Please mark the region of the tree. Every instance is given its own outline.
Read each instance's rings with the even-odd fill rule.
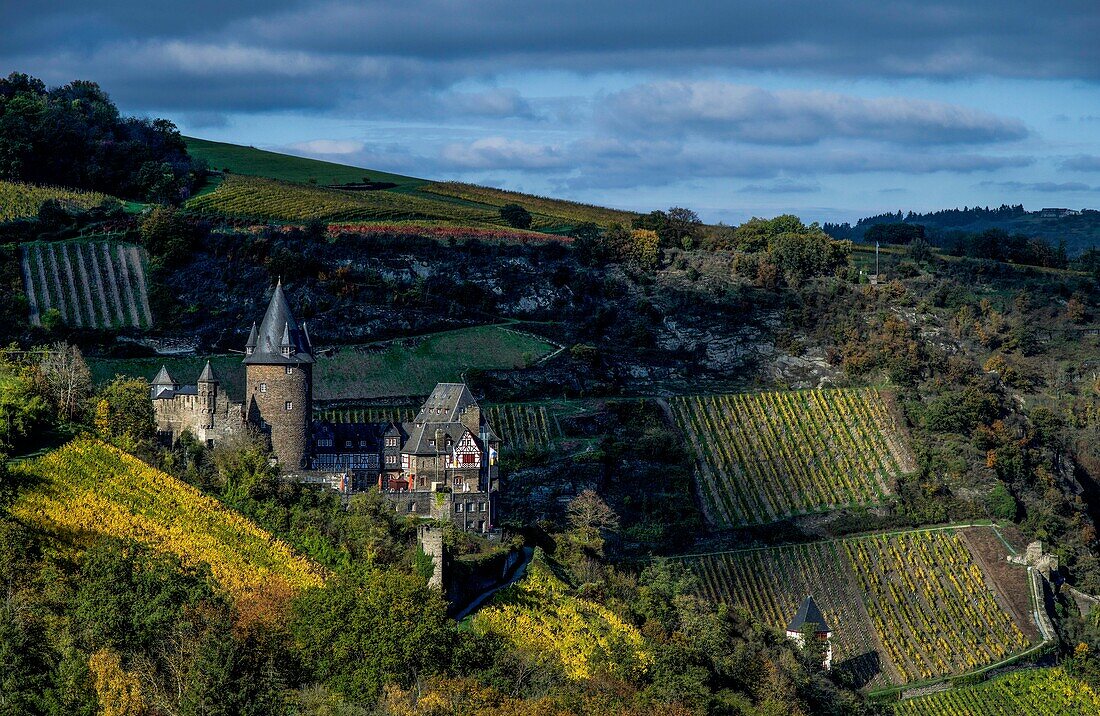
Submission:
[[[142,243],[153,257],[159,260],[166,266],[172,266],[183,262],[190,253],[191,232],[183,215],[168,206],[156,206],[141,220],[140,229]]]
[[[90,372],[79,348],[65,343],[56,343],[39,362],[39,370],[43,380],[46,393],[54,404],[59,417],[67,421],[72,421],[81,404],[91,392],[91,381]]]
[[[115,652],[107,649],[101,649],[92,654],[89,660],[89,668],[93,676],[96,693],[102,710],[102,716],[140,716],[146,712],[146,704],[142,696],[140,680],[135,673],[123,669],[119,655]]]
[[[631,262],[640,268],[647,271],[655,270],[659,266],[661,253],[660,246],[660,240],[656,231],[645,229],[634,229],[630,235],[630,242],[627,256]]]
[[[103,436],[111,441],[127,452],[137,452],[150,443],[155,435],[155,425],[153,408],[149,396],[149,384],[144,378],[134,378],[118,375],[100,391],[100,398],[95,407],[96,430],[105,429]],[[106,408],[101,407],[102,402],[106,404]]]
[[[663,244],[679,247],[687,250],[693,248],[700,236],[703,224],[695,211],[681,207],[671,207],[667,213],[664,227],[665,235],[661,236]]]
[[[291,630],[302,661],[322,683],[353,701],[371,702],[378,698],[385,683],[407,685],[417,678],[439,669],[446,664],[453,635],[446,617],[446,606],[437,590],[429,589],[423,578],[391,570],[368,569],[361,572],[350,571],[331,579],[325,587],[307,591],[295,602]]]
[[[213,452],[213,460],[218,472],[222,492],[229,500],[234,501],[246,496],[253,499],[263,499],[276,494],[278,469],[272,465],[270,453],[262,436],[252,430],[245,430],[219,442]]]
[[[532,222],[532,216],[525,208],[518,204],[510,203],[501,207],[499,211],[501,218],[514,228],[526,229],[530,227]]]
[[[47,424],[49,407],[35,386],[32,378],[27,375],[27,371],[0,364],[0,455],[6,452],[10,452],[30,442],[37,431]]]

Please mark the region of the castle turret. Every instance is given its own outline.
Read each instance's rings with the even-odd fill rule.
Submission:
[[[204,429],[213,429],[217,398],[218,380],[212,369],[211,364],[208,360],[197,381],[198,405],[200,413],[200,427]]]
[[[802,648],[807,648],[807,637],[816,641],[815,651],[819,650],[822,658],[822,667],[827,670],[831,668],[832,660],[832,646],[831,641],[833,634],[822,613],[812,596],[807,596],[801,604],[796,614],[786,628],[786,636]]]
[[[246,348],[246,405],[248,421],[269,432],[273,449],[283,469],[294,470],[305,465],[312,414],[312,367],[314,359],[308,334],[299,326],[291,311],[280,281],[276,286],[264,317],[258,328],[254,326]]]

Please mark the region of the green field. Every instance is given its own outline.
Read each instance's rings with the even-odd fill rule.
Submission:
[[[195,195],[188,207],[196,210],[216,212],[235,217],[293,221],[315,218],[329,221],[356,220],[426,219],[458,222],[465,225],[500,224],[499,208],[508,203],[521,204],[533,215],[532,229],[560,233],[580,223],[590,221],[605,227],[613,223],[629,224],[638,214],[598,206],[455,182],[437,182],[363,168],[292,156],[255,148],[186,137],[189,154],[207,162],[211,169],[227,171],[226,181],[216,179]],[[328,189],[324,186],[362,182],[365,176],[376,182],[389,182],[397,185],[387,190],[344,192]],[[295,185],[234,181],[233,175],[277,180]]]
[[[834,668],[848,675],[856,685],[874,688],[969,672],[1026,650],[1032,640],[1023,632],[1034,633],[1033,625],[1018,624],[993,593],[1000,588],[981,566],[971,544],[998,544],[990,526],[961,529],[943,529],[870,536],[763,549],[752,549],[677,558],[698,577],[700,596],[742,609],[776,628],[785,627],[805,595],[813,595],[834,633]],[[1027,592],[1022,566],[1017,580],[1004,589]],[[1006,552],[994,549],[984,556],[1002,563]],[[1027,595],[1012,594],[1018,603]]]
[[[332,355],[323,355],[318,358],[314,374],[315,400],[342,400],[391,396],[426,396],[437,382],[456,382],[467,369],[506,369],[522,367],[528,360],[536,360],[555,350],[553,344],[497,326],[478,326],[365,346],[342,347]],[[152,378],[163,363],[175,380],[185,384],[194,383],[208,357],[197,356],[127,359],[88,359],[95,382],[102,383],[118,374]],[[244,369],[241,355],[210,355],[213,367],[232,399],[241,400],[244,393]]]
[[[187,150],[191,156],[206,161],[211,169],[228,171],[235,174],[265,177],[293,182],[306,183],[314,178],[319,185],[355,183],[361,182],[364,176],[369,176],[372,181],[393,183],[403,186],[417,186],[426,182],[421,179],[363,168],[355,167],[272,152],[251,147],[186,137]]]
[[[1100,696],[1084,682],[1069,675],[1060,667],[1019,671],[981,684],[963,687],[903,701],[894,706],[895,716],[1000,716],[1008,714],[1026,714],[1030,716],[1062,716],[1100,714]]]

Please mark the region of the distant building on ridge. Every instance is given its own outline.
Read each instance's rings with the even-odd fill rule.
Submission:
[[[812,625],[814,638],[823,643],[824,660],[822,665],[826,670],[831,669],[833,655],[831,642],[833,633],[812,596],[807,596],[801,604],[796,614],[786,628],[786,636],[801,647],[805,647],[805,638],[808,633],[808,628]]]

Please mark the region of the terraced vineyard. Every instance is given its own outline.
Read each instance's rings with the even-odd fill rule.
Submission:
[[[1030,716],[1059,716],[1100,714],[1100,695],[1084,682],[1070,676],[1060,667],[1016,672],[981,684],[954,689],[900,702],[893,707],[895,716],[1002,716],[1006,714],[1026,714]]]
[[[956,530],[932,530],[680,558],[699,579],[703,597],[742,608],[776,628],[784,628],[805,596],[812,593],[834,633],[834,666],[850,674],[857,685],[877,687],[969,671],[1027,649],[1029,640],[991,593],[990,582]]]
[[[369,406],[353,408],[330,408],[314,412],[322,419],[334,423],[397,423],[413,421],[418,410],[414,407]]]
[[[352,192],[240,175],[228,175],[214,191],[194,197],[186,203],[186,208],[202,213],[214,213],[228,216],[280,221],[302,221],[315,219],[333,221],[426,219],[431,220],[452,220],[475,224],[494,224],[502,221],[496,211],[390,191]]]
[[[55,199],[63,204],[85,209],[94,207],[105,201],[119,201],[105,194],[53,187],[43,187],[17,182],[0,181],[0,222],[16,219],[36,216],[42,204],[49,199]]]
[[[542,448],[549,447],[554,440],[562,436],[556,420],[548,412],[544,406],[517,404],[490,405],[486,410],[486,417],[496,433],[501,439],[503,450],[522,450],[528,447]]]
[[[533,214],[533,226],[537,228],[592,222],[605,227],[615,223],[629,226],[637,214],[630,212],[591,205],[456,182],[436,182],[419,187],[419,192],[426,192],[496,207],[511,203],[519,204]]]
[[[110,241],[87,242],[70,241],[45,243],[41,242],[22,244],[21,251],[23,281],[30,308],[30,320],[33,325],[42,325],[43,314],[55,308],[65,323],[71,326],[94,328],[149,327],[153,322],[149,304],[146,277],[146,257],[141,247]]]
[[[697,459],[697,476],[710,520],[720,526],[766,523],[791,516],[845,506],[875,504],[892,491],[892,478],[915,468],[914,460],[884,399],[875,388],[756,393],[672,398],[670,405],[676,421],[687,437]]]

